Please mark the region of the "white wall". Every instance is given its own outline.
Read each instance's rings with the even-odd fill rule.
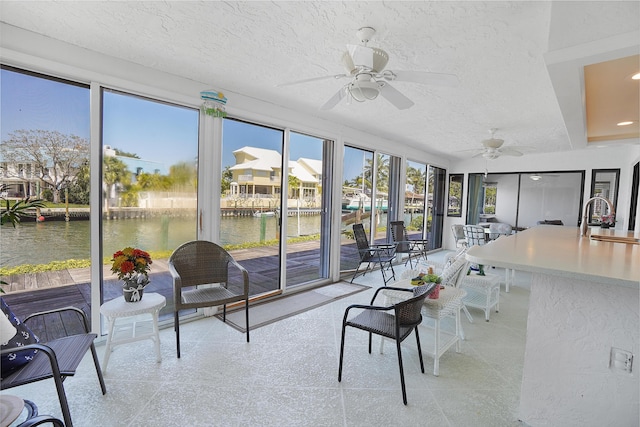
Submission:
[[[611,369],[609,365],[610,351],[612,347],[634,352],[637,359],[640,343],[638,339],[640,327],[638,312],[639,290],[633,288],[544,274],[534,274],[530,298],[519,417],[529,426],[637,426],[640,407],[639,398],[640,383],[635,359],[632,374]]]

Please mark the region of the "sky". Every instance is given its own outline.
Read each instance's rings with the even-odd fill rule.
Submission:
[[[197,156],[199,110],[164,103],[105,89],[103,97],[103,144],[137,155],[142,159],[171,165],[181,162],[192,162]],[[3,141],[7,139],[10,133],[20,129],[33,130],[56,130],[65,134],[76,135],[88,140],[90,135],[89,114],[89,86],[73,84],[2,69],[0,76],[0,133]],[[283,131],[233,120],[225,120],[223,128],[223,166],[236,164],[232,152],[244,146],[250,145],[282,152]],[[294,161],[301,157],[322,160],[322,139],[291,132],[290,157]],[[363,161],[362,150],[349,150],[345,151],[345,175],[349,180],[361,173]]]

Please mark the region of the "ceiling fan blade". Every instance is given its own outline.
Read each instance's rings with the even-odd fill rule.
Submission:
[[[523,155],[523,153],[513,148],[509,147],[504,147],[499,150],[501,155],[516,156],[518,157]]]
[[[276,87],[282,87],[311,82],[329,79],[338,79],[346,77],[352,77],[346,74],[338,74],[336,75],[332,75],[310,78],[296,81],[283,83],[276,85]]]
[[[325,104],[320,107],[320,110],[328,110],[334,108],[346,95],[346,91],[345,87],[342,87],[339,91],[334,94]]]
[[[389,84],[385,83],[380,86],[380,94],[397,108],[401,110],[407,109],[413,106],[414,102],[407,97]]]
[[[458,77],[454,74],[435,73],[420,71],[393,71],[392,74],[396,76],[391,78],[391,80],[419,83],[440,85],[443,86],[456,87],[460,84]]]

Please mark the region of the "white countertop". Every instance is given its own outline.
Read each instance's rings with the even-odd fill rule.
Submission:
[[[466,257],[471,262],[518,270],[554,275],[564,277],[618,285],[636,289],[640,288],[640,245],[634,244],[614,243],[591,240],[588,236],[582,238],[578,227],[540,225],[507,237],[502,237],[483,246],[473,246],[468,251]],[[609,229],[605,230],[596,228],[591,230],[591,234],[603,234],[640,237],[630,232]]]

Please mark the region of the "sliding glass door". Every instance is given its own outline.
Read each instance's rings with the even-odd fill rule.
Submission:
[[[352,230],[353,224],[363,224],[365,230],[370,237],[371,225],[371,215],[373,203],[372,194],[371,166],[367,165],[373,165],[373,152],[345,145],[344,149],[342,185],[342,208],[340,238],[341,243],[340,250],[340,271],[355,270],[359,262],[359,257]]]
[[[292,287],[328,278],[329,274],[329,228],[330,192],[324,191],[332,188],[324,182],[330,183],[331,163],[333,143],[323,139],[295,132],[289,132],[289,148],[286,228],[287,232],[286,249],[286,287]]]
[[[446,170],[441,168],[429,165],[427,176],[428,187],[427,202],[427,237],[429,241],[428,247],[430,251],[442,247],[443,225],[445,213],[447,196],[446,191]]]
[[[407,161],[405,189],[404,194],[404,212],[402,217],[408,234],[411,239],[424,239],[425,221],[427,170],[427,165],[419,162]]]
[[[108,261],[116,251],[129,247],[141,249],[150,253],[153,262],[149,282],[144,292],[156,292],[167,296],[167,306],[162,313],[172,313],[172,281],[165,264],[173,250],[181,244],[196,238],[197,228],[196,214],[197,204],[198,131],[199,113],[197,109],[187,108],[104,88],[102,95],[102,187],[103,193],[101,231],[103,257]],[[121,283],[115,275],[105,268],[101,292],[103,300],[107,301],[123,294]]]
[[[282,153],[285,131],[232,119],[225,119],[223,123],[222,162],[222,182],[220,210],[220,244],[228,250],[251,274],[250,293],[251,297],[281,292],[280,282],[281,262],[280,251],[282,214],[286,215],[286,207],[282,207],[283,192],[286,201],[288,185],[286,180],[282,192],[283,180],[288,179],[288,173],[283,173]]]

